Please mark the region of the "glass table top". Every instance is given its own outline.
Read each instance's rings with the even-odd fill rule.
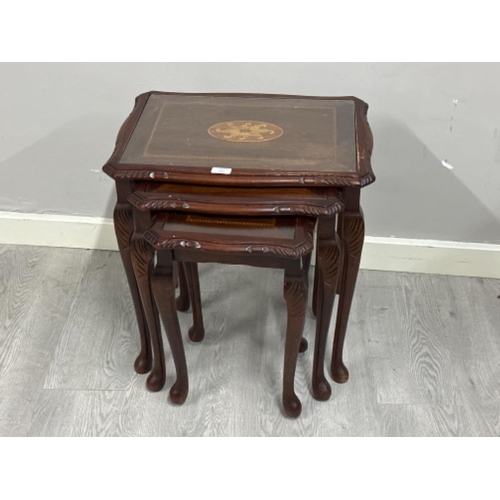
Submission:
[[[234,97],[151,94],[119,161],[122,165],[140,165],[192,167],[209,167],[219,169],[239,169],[302,171],[306,170],[345,173],[355,173],[357,168],[355,122],[355,102],[348,99],[306,99],[259,97]]]

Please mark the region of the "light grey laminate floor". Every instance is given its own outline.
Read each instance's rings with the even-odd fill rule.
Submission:
[[[186,343],[188,366],[190,370],[190,395],[181,408],[168,402],[168,388],[156,394],[145,390],[145,377],[134,374],[132,366],[138,350],[138,336],[119,253],[111,252],[0,245],[0,436],[443,436],[499,436],[500,430],[500,280],[364,271],[360,273],[346,343],[346,360],[352,376],[346,385],[333,384],[333,397],[327,402],[317,402],[311,397],[310,378],[312,349],[299,358],[296,387],[303,404],[303,414],[297,421],[283,417],[280,405],[283,346],[286,316],[280,271],[234,266],[199,265],[207,339],[200,345]],[[312,346],[315,322],[309,311],[305,334]],[[173,364],[167,347],[168,387],[173,381]],[[190,323],[190,313],[179,313],[184,334]]]

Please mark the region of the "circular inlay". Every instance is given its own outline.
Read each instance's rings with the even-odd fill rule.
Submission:
[[[232,121],[219,123],[213,125],[208,129],[208,133],[213,137],[219,139],[234,142],[263,142],[272,140],[280,137],[284,132],[282,128],[274,124],[265,122],[245,120]]]

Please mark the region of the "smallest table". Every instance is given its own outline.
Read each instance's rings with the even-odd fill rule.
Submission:
[[[152,227],[145,233],[145,239],[157,250],[158,260],[152,283],[157,305],[163,320],[176,367],[177,379],[170,392],[172,402],[183,404],[188,392],[188,377],[181,333],[179,327],[175,305],[172,267],[173,261],[188,263],[212,262],[284,269],[284,295],[288,313],[285,349],[283,387],[283,407],[288,416],[297,417],[301,411],[301,404],[294,390],[295,368],[305,320],[308,291],[307,267],[303,263],[303,258],[312,252],[315,220],[307,217],[229,217],[192,214],[162,213],[155,217]],[[162,387],[165,380],[164,357],[160,331],[156,330],[153,335],[154,357],[154,366],[148,381],[157,389]],[[330,387],[323,374],[324,359],[315,360],[315,366],[322,368],[313,374],[314,394],[321,394]],[[324,353],[324,338],[318,337],[316,341],[315,355]],[[155,327],[154,311],[149,309],[150,326]]]

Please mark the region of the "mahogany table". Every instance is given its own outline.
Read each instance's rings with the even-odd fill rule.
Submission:
[[[157,264],[150,280],[154,291],[154,297],[164,325],[176,369],[177,378],[170,391],[170,400],[181,405],[187,397],[189,384],[185,355],[174,302],[173,261],[191,266],[198,262],[210,262],[284,269],[284,286],[283,291],[287,312],[287,321],[284,359],[282,400],[285,413],[294,419],[300,415],[302,406],[294,388],[297,357],[299,353],[306,316],[308,283],[308,268],[304,264],[304,257],[311,254],[313,247],[313,235],[316,222],[315,218],[290,216],[274,217],[227,217],[210,214],[162,212],[154,217],[154,222],[143,238],[156,250]],[[165,365],[161,333],[156,328],[156,319],[151,318],[154,313],[150,307],[149,311],[154,355],[154,364],[147,383],[150,390],[160,390],[165,382]],[[320,364],[316,358],[313,365],[321,365],[321,372],[313,372],[313,387],[322,388],[326,379],[323,372],[324,362],[322,357]],[[324,349],[315,349],[315,354],[323,355]],[[320,343],[327,338],[316,341]]]
[[[152,362],[149,334],[130,257],[130,244],[134,229],[133,211],[128,199],[141,181],[234,187],[336,187],[342,193],[345,209],[339,216],[337,231],[343,246],[338,308],[331,367],[332,378],[339,383],[347,382],[348,372],[341,358],[348,319],[358,272],[364,237],[364,219],[360,204],[360,188],[375,181],[370,162],[373,142],[366,116],[369,105],[355,97],[316,97],[258,94],[187,94],[151,91],[138,96],[133,110],[120,129],[114,151],[103,169],[116,182],[117,202],[114,212],[114,223],[119,247],[131,291],[141,336],[141,352],[135,363],[136,372],[143,373],[150,371]],[[336,263],[332,261],[335,247],[335,217],[310,214],[318,216],[318,240],[317,257],[323,268],[326,282],[335,283],[334,276],[330,282],[327,274],[336,272]],[[336,289],[327,285],[321,291],[318,321],[322,330],[328,332]]]

